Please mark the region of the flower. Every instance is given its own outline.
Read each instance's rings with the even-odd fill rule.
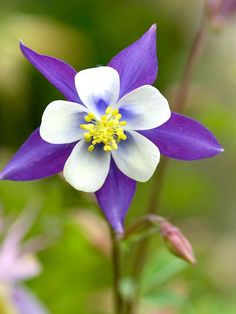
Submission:
[[[161,234],[165,241],[167,246],[171,252],[175,255],[192,264],[196,264],[196,260],[193,252],[192,247],[188,240],[178,228],[171,224],[167,221],[163,220],[160,224],[160,228]]]
[[[124,218],[135,193],[136,181],[147,181],[154,171],[159,161],[159,152],[164,155],[176,159],[189,161],[212,157],[222,152],[222,148],[212,133],[196,121],[176,113],[170,113],[168,103],[158,90],[151,86],[156,79],[158,66],[156,52],[156,28],[154,24],[141,38],[120,52],[109,62],[108,66],[85,70],[78,72],[69,65],[58,59],[52,57],[39,54],[27,47],[21,41],[20,46],[24,55],[65,97],[68,101],[57,101],[50,103],[44,112],[40,129],[35,130],[0,174],[0,179],[21,181],[41,179],[58,173],[63,170],[66,180],[78,189],[86,191],[95,191],[98,202],[111,225],[117,233],[124,233]]]
[[[233,16],[236,12],[236,0],[208,0],[207,5],[207,9],[209,17],[212,22],[214,26],[218,27],[223,25],[226,21],[229,18]]]
[[[31,225],[34,219],[34,213],[30,215],[29,213],[23,213],[12,225],[4,230],[3,239],[0,248],[0,312],[7,313],[32,314],[44,314],[48,313],[42,304],[24,286],[23,288],[22,281],[23,281],[36,276],[40,273],[41,267],[34,254],[35,248],[30,245],[22,244],[21,242]],[[5,221],[3,221],[4,228],[6,224]]]
[[[102,187],[108,174],[110,167],[111,158],[122,173],[131,179],[142,182],[150,179],[160,159],[160,154],[157,146],[136,130],[143,130],[152,129],[161,125],[169,119],[171,114],[167,100],[163,97],[157,89],[150,85],[144,85],[130,92],[119,99],[120,89],[120,80],[118,72],[110,66],[84,70],[77,73],[75,77],[75,85],[81,102],[57,101],[50,103],[43,114],[40,132],[42,139],[52,144],[63,144],[76,143],[64,166],[63,172],[66,180],[76,189],[87,192],[96,192]]]

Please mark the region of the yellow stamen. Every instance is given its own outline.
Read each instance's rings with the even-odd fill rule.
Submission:
[[[112,107],[108,106],[110,107],[107,107],[105,112],[108,116],[112,111]]]
[[[112,112],[112,115],[115,116],[119,113],[119,110],[118,109],[114,109]]]
[[[86,133],[85,132],[84,137],[86,140],[90,140],[91,138],[91,134],[90,133]]]
[[[94,145],[91,145],[88,147],[88,151],[91,152],[94,150]]]
[[[111,151],[112,149],[113,148],[109,145],[105,145],[103,149],[106,151]]]
[[[91,152],[94,150],[96,144],[103,144],[103,150],[107,152],[118,149],[118,145],[121,140],[126,140],[127,136],[125,135],[123,127],[126,125],[126,121],[119,121],[122,117],[118,109],[114,109],[110,106],[106,108],[104,115],[101,116],[100,120],[96,119],[94,114],[90,112],[84,117],[84,120],[89,123],[81,124],[80,127],[85,130],[84,137],[86,141],[92,143],[88,147],[88,151]]]
[[[89,112],[88,115],[91,119],[95,119],[95,115],[93,113]]]
[[[88,116],[85,116],[84,120],[87,122],[91,122],[91,120],[92,120],[90,116],[86,115]]]

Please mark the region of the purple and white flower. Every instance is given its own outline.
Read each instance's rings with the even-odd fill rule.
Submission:
[[[44,314],[48,313],[47,311],[38,299],[27,289],[22,284],[22,282],[38,275],[41,271],[41,267],[34,254],[36,248],[26,243],[21,243],[24,237],[34,220],[34,215],[27,213],[23,213],[10,227],[6,228],[7,222],[3,221],[2,241],[0,247],[0,309],[3,313],[24,314]],[[27,241],[33,241],[32,239]]]
[[[43,140],[52,144],[65,144],[77,142],[65,164],[63,172],[66,180],[76,189],[87,192],[96,192],[102,187],[109,172],[111,157],[120,171],[129,178],[138,181],[147,181],[152,175],[156,168],[160,158],[160,153],[158,147],[137,131],[151,129],[162,125],[170,118],[171,114],[167,100],[163,97],[157,89],[150,85],[144,85],[119,98],[120,92],[120,80],[118,72],[111,67],[99,67],[78,72],[75,77],[75,84],[81,104],[65,101],[55,101],[49,104],[43,115],[40,130],[40,134]]]
[[[0,179],[21,181],[41,179],[63,171],[67,181],[78,190],[95,192],[99,204],[109,222],[117,233],[123,233],[123,225],[125,216],[135,192],[136,181],[147,181],[156,169],[161,154],[176,159],[189,161],[212,157],[222,152],[222,148],[212,133],[196,121],[176,113],[170,113],[168,102],[157,89],[151,86],[156,79],[158,66],[156,52],[156,28],[154,24],[141,38],[123,50],[110,61],[107,66],[89,69],[78,72],[70,66],[59,59],[39,54],[21,43],[21,49],[24,55],[65,97],[67,101],[55,101],[49,104],[43,115],[41,126],[26,141],[0,174]]]

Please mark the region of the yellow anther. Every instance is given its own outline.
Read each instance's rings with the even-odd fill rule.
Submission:
[[[81,124],[80,127],[81,128],[85,130],[87,129],[87,125],[85,124]]]
[[[91,134],[89,133],[85,133],[84,136],[85,139],[89,139],[90,141],[91,137]]]
[[[96,144],[103,143],[103,150],[107,152],[118,149],[118,145],[121,140],[126,140],[126,135],[125,135],[123,126],[126,126],[126,121],[119,121],[122,117],[118,109],[114,109],[110,106],[106,108],[104,115],[101,116],[100,120],[96,119],[94,114],[90,112],[84,118],[84,120],[89,123],[81,124],[80,127],[85,130],[84,137],[86,141],[92,143],[88,147],[88,151],[92,152],[94,149]]]
[[[94,150],[94,145],[91,145],[88,147],[88,151],[91,152]]]
[[[106,109],[105,113],[108,115],[111,114],[112,110],[112,107],[110,106],[109,105]]]
[[[91,120],[91,117],[88,115],[84,117],[84,120],[87,122],[91,122],[92,118]]]
[[[119,131],[118,130],[117,135],[119,139],[126,140],[127,137],[126,136],[123,132],[124,131]]]
[[[112,115],[115,116],[119,113],[119,110],[118,109],[114,109],[112,112]]]
[[[109,145],[106,145],[103,147],[104,151],[111,151],[112,149],[113,148]]]
[[[95,115],[93,113],[89,112],[88,115],[91,119],[95,119]]]

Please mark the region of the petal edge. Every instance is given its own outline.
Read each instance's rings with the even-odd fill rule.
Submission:
[[[212,133],[206,128],[194,119],[185,116],[177,113],[172,112],[171,118],[165,123],[159,127],[151,130],[139,131],[139,132],[153,142],[160,150],[161,154],[174,159],[189,161],[203,159],[212,157],[224,151],[218,141]]]
[[[68,144],[50,144],[46,142],[41,138],[39,133],[39,129],[36,129],[19,149],[0,174],[0,180],[27,181],[37,180],[48,177],[56,174],[62,171],[65,163],[76,143]]]
[[[137,88],[143,85],[152,85],[156,79],[158,67],[158,64],[156,50],[156,23],[150,27],[150,28],[144,35],[132,44],[120,52],[115,56],[112,59],[107,65],[117,70],[120,76],[120,97]]]
[[[64,95],[67,100],[76,102],[81,103],[79,97],[75,88],[74,78],[77,72],[73,67],[61,60],[53,57],[41,54],[36,53],[35,51],[24,45],[25,44],[20,40],[20,48],[23,54],[28,61],[53,85]]]

